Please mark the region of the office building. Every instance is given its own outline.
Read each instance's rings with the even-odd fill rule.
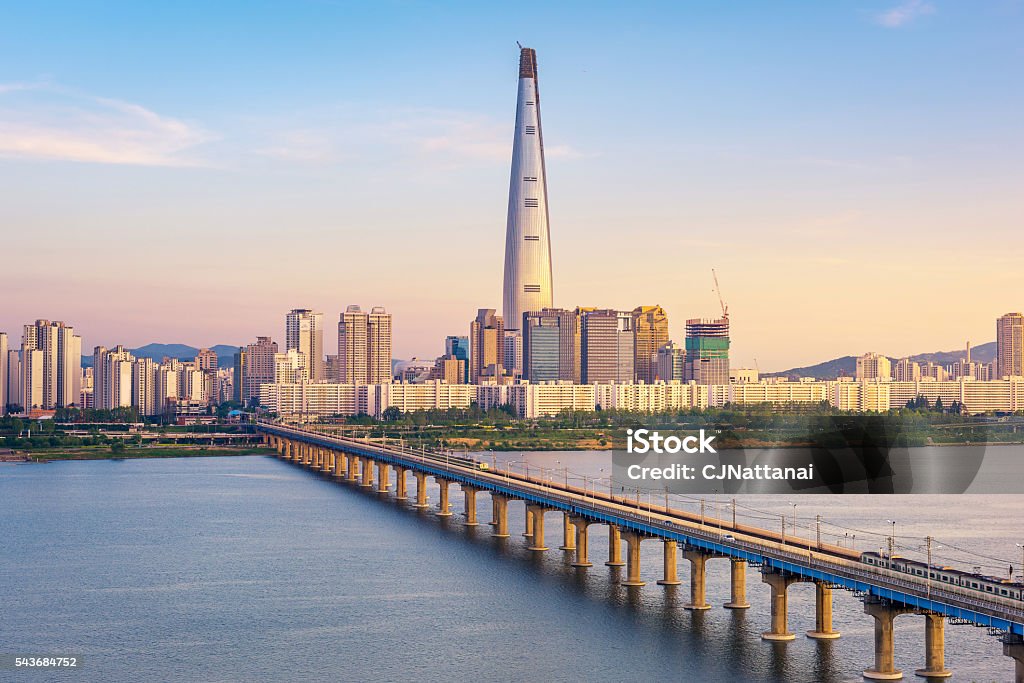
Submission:
[[[575,382],[577,323],[576,312],[563,309],[547,308],[542,310],[524,313],[522,327],[523,367],[523,378],[533,382],[560,381]]]
[[[447,336],[445,342],[445,356],[464,361],[465,376],[461,383],[466,384],[470,382],[469,372],[470,364],[470,349],[469,336]]]
[[[582,383],[586,384],[603,383],[631,383],[634,378],[634,361],[635,357],[632,313],[607,309],[599,309],[583,313],[581,325]]]
[[[656,373],[658,378],[664,382],[681,381],[684,379],[685,371],[685,349],[680,347],[671,340],[659,348],[657,356],[657,366]]]
[[[494,309],[479,309],[477,316],[471,323],[469,336],[470,346],[470,380],[473,385],[490,381],[501,382],[504,375],[504,323],[502,317],[497,315]]]
[[[664,310],[659,306],[639,306],[632,311],[634,335],[634,370],[636,380],[651,383],[660,378],[658,372],[658,352],[669,340],[668,318]]]
[[[274,383],[275,357],[278,352],[278,344],[269,337],[257,337],[256,343],[247,345],[242,355],[244,366],[242,374],[242,395],[247,403],[253,399],[259,397],[259,388],[261,384]]]
[[[724,316],[718,319],[690,319],[686,321],[685,357],[684,380],[708,385],[729,385],[729,364],[730,330],[728,317]]]

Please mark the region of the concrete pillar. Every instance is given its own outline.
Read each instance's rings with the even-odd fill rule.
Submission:
[[[406,474],[408,470],[407,468],[399,466],[395,466],[396,478],[396,500],[406,500],[408,496],[407,493],[407,487]]]
[[[678,543],[673,540],[663,540],[663,552],[664,556],[663,563],[663,579],[656,581],[660,585],[678,585],[681,583],[678,578],[677,564],[678,558]]]
[[[313,466],[314,450],[312,446],[308,444],[304,444],[304,448],[305,454],[304,463],[308,468],[312,468]]]
[[[497,522],[498,514],[496,494],[492,494],[491,499],[492,512],[490,521],[487,523],[491,526],[497,526]]]
[[[1015,670],[1014,683],[1024,683],[1024,641],[1018,636],[1014,637],[1004,637],[1003,650],[1003,654],[1012,658],[1015,660]]]
[[[374,461],[367,458],[362,458],[361,479],[361,487],[366,488],[373,488],[373,471]]]
[[[588,528],[589,522],[585,519],[581,517],[572,517],[571,522],[575,530],[576,559],[571,565],[577,567],[589,567],[593,564],[589,561],[588,554]]]
[[[576,549],[574,530],[573,526],[571,522],[569,513],[563,513],[563,543],[560,547],[561,550],[572,551]]]
[[[361,458],[358,456],[352,455],[347,458],[347,465],[345,475],[346,482],[355,482],[357,479],[357,471],[360,466],[361,468]]]
[[[343,474],[343,467],[344,455],[339,451],[334,451],[333,464],[333,471],[332,473],[335,478],[341,478]]]
[[[911,612],[910,608],[884,604],[877,602],[866,602],[864,606],[864,612],[875,618],[874,633],[875,659],[873,668],[867,669],[862,673],[865,678],[873,680],[897,680],[902,678],[902,672],[894,667],[894,635],[893,622],[898,615]]]
[[[823,582],[815,582],[816,595],[815,606],[815,630],[806,632],[806,636],[813,639],[832,639],[839,638],[841,634],[833,629],[832,620],[832,588]]]
[[[451,516],[449,497],[449,486],[450,482],[435,475],[435,479],[439,486],[440,490],[440,496],[438,516]]]
[[[414,477],[416,481],[416,504],[412,507],[423,509],[428,508],[427,497],[427,484],[426,480],[427,476],[426,472],[414,471]]]
[[[734,609],[748,609],[751,605],[747,602],[746,595],[746,576],[747,564],[745,560],[732,559],[730,562],[731,584],[731,597],[729,602],[724,605],[725,608]]]
[[[390,482],[390,468],[389,464],[382,462],[377,462],[377,482],[378,484],[377,493],[385,493],[389,490]]]
[[[945,616],[937,614],[925,614],[925,667],[915,670],[915,675],[930,678],[943,678],[951,676],[952,672],[946,669],[944,663],[944,636]]]
[[[620,535],[627,541],[627,579],[621,583],[626,586],[632,586],[637,587],[645,585],[645,582],[641,580],[640,571],[640,553],[641,543],[644,537],[637,533],[633,532],[625,532]]]
[[[691,571],[690,592],[690,602],[682,607],[689,610],[706,610],[711,608],[706,599],[706,563],[709,558],[707,553],[691,549],[683,550],[683,557],[690,562]]]
[[[493,506],[492,513],[494,516],[493,523],[495,528],[492,536],[499,538],[507,538],[510,536],[508,528],[508,498],[497,494],[492,494],[492,500]]]
[[[522,535],[525,537],[532,537],[534,532],[534,515],[530,505],[528,503],[525,508],[525,529]]]
[[[795,578],[772,572],[762,574],[762,581],[771,587],[771,630],[762,633],[762,639],[773,641],[786,641],[795,639],[795,635],[787,630],[787,592],[788,586],[795,582]]]
[[[621,546],[621,531],[617,525],[609,525],[609,559],[605,564],[608,566],[624,566],[625,564],[622,559]]]
[[[544,544],[544,515],[545,509],[540,506],[529,505],[528,508],[528,513],[532,518],[532,541],[528,549],[532,551],[545,551],[548,549]]]
[[[466,521],[464,523],[465,526],[478,526],[477,515],[476,497],[477,489],[467,485],[462,485],[462,489],[464,494],[464,504]]]
[[[332,474],[335,466],[335,461],[337,454],[333,449],[327,449],[325,451],[323,471],[328,474]]]

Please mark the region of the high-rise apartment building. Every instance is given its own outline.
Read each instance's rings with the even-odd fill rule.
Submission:
[[[997,371],[1000,379],[1004,377],[1017,377],[1024,376],[1024,314],[1017,312],[1010,312],[998,318],[996,328],[997,352]]]
[[[0,331],[0,416],[7,414],[8,397],[7,390],[8,378],[8,339],[6,333]]]
[[[522,376],[523,360],[523,338],[520,330],[513,330],[505,329],[503,339],[503,366],[506,374],[513,378],[518,378]]]
[[[324,356],[323,313],[313,311],[309,309],[294,309],[286,315],[286,336],[285,351],[293,349],[305,355],[307,361],[308,381],[321,381],[325,379]]]
[[[858,381],[873,380],[879,380],[886,381],[890,380],[892,376],[891,369],[891,362],[886,356],[878,354],[874,352],[870,352],[861,356],[856,359],[856,378]]]
[[[11,406],[21,406],[21,354],[19,349],[8,349],[6,356],[7,369],[6,382],[6,405]]]
[[[523,312],[552,307],[552,275],[548,204],[537,73],[536,52],[530,48],[521,48],[516,117],[512,156],[506,234],[503,297],[503,321],[510,330],[521,326]]]
[[[523,378],[534,382],[559,380],[573,382],[575,378],[576,358],[577,316],[574,311],[552,308],[547,308],[537,311],[524,313],[522,327],[523,369]]]
[[[195,367],[202,371],[216,373],[219,363],[217,353],[207,348],[203,348],[198,351],[194,361]]]
[[[275,357],[278,352],[278,344],[269,337],[257,337],[256,343],[248,345],[243,352],[244,366],[242,377],[242,395],[246,403],[259,396],[259,385],[274,383]]]
[[[239,347],[238,351],[236,351],[233,357],[233,366],[232,371],[233,375],[232,390],[232,400],[238,403],[244,403],[246,399],[243,393],[243,377],[245,362],[245,356],[246,352],[244,347]]]
[[[383,307],[373,307],[369,313],[363,312],[358,305],[349,305],[340,317],[338,328],[338,357],[336,363],[338,370],[337,382],[347,384],[378,384],[391,382],[392,373],[392,317]]]
[[[36,397],[37,388],[39,401],[31,405],[39,409],[51,409],[76,405],[79,398],[81,382],[81,337],[74,334],[74,328],[59,321],[38,320],[33,324],[23,327],[22,346],[22,359],[29,350],[40,350],[39,368],[35,359],[29,358],[33,383],[38,373],[39,387],[29,384],[27,396]]]
[[[586,312],[583,316],[581,326],[582,382],[586,384],[615,382],[620,383],[631,383],[634,379],[634,364],[635,356],[632,312],[600,309]]]
[[[634,367],[636,380],[648,383],[652,383],[659,378],[657,364],[658,352],[669,340],[668,318],[663,308],[657,306],[640,306],[633,310],[634,342],[634,350],[635,354]]]
[[[111,410],[119,408],[127,408],[133,406],[133,369],[135,358],[127,349],[120,345],[111,350],[101,346],[95,347],[93,353],[94,387],[94,405],[99,410]]]
[[[45,408],[44,398],[45,394],[44,388],[45,378],[44,372],[45,364],[43,351],[36,348],[31,348],[23,345],[21,353],[21,394],[19,402],[26,412]]]
[[[291,384],[309,381],[308,360],[304,354],[293,348],[286,352],[275,354],[275,361],[274,382]]]
[[[908,358],[903,358],[896,363],[895,370],[895,380],[899,382],[915,382],[920,380],[921,376],[921,367],[919,363],[913,361]]]
[[[504,374],[504,322],[501,316],[496,315],[495,309],[479,309],[477,316],[470,324],[470,383],[475,384],[490,381],[500,381]]]
[[[730,342],[728,317],[724,316],[718,319],[689,319],[686,323],[686,327],[684,380],[704,385],[729,385],[729,352]]]
[[[469,384],[470,346],[469,337],[463,336],[449,335],[445,341],[445,356],[464,361],[463,365],[464,369],[465,375],[461,383]]]

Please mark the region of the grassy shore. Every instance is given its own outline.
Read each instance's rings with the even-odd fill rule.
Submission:
[[[160,445],[151,447],[127,447],[122,450],[116,451],[107,446],[99,446],[65,449],[53,449],[26,451],[25,453],[32,461],[45,462],[64,460],[92,460],[193,457],[215,457],[249,455],[274,455],[273,448],[245,446],[233,447],[214,447],[179,445]]]

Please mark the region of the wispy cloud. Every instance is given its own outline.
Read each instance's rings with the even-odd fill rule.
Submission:
[[[368,112],[365,108],[346,105],[326,111],[291,114],[287,121],[267,121],[254,124],[265,143],[254,146],[255,154],[285,162],[319,164],[330,164],[370,159],[398,161],[448,169],[509,163],[512,144],[512,131],[509,122],[500,123],[486,116],[467,112],[419,108],[378,109]],[[568,145],[546,147],[548,158],[582,158],[582,153]]]
[[[931,14],[935,11],[934,6],[924,0],[908,0],[877,15],[875,19],[877,23],[887,28],[899,28],[923,16]]]
[[[198,158],[189,154],[199,145],[214,138],[211,134],[199,127],[172,117],[161,115],[140,105],[115,99],[94,96],[47,84],[0,83],[0,157],[151,166],[177,166],[202,165]]]

